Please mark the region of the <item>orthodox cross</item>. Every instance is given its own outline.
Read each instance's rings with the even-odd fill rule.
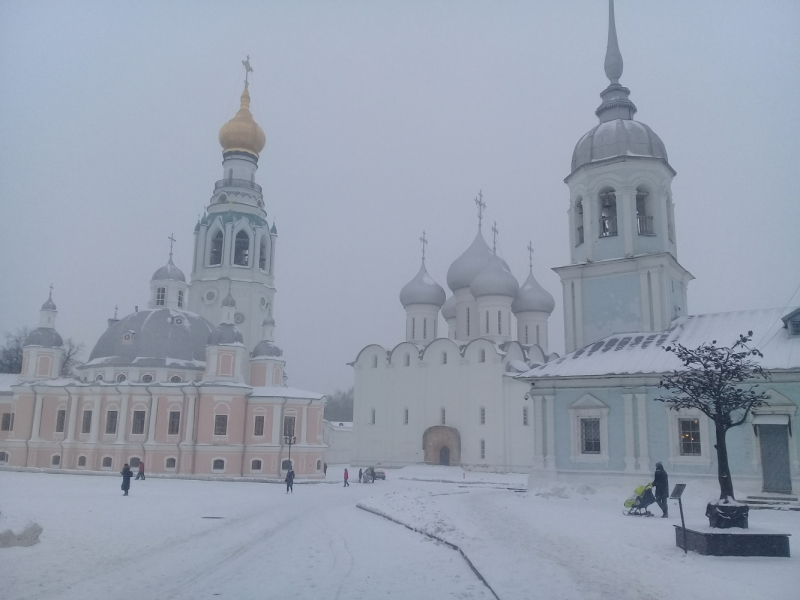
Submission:
[[[491,229],[493,233],[493,250],[496,254],[496,248],[497,236],[499,232],[495,221]]]
[[[49,294],[51,299],[52,295],[52,291],[54,288],[55,287],[51,283],[49,287],[50,292]]]
[[[428,242],[425,231],[423,231],[422,237],[419,238],[422,243],[422,259],[424,263],[425,257],[425,248]]]
[[[248,54],[246,60],[243,60],[242,63],[245,68],[246,73],[245,84],[245,88],[247,88],[249,84],[248,80],[248,76],[250,72],[254,72],[250,65],[249,60],[249,56]]]
[[[173,253],[173,245],[176,240],[173,235],[172,233],[168,238],[170,241],[170,258],[172,257]]]
[[[529,252],[529,266],[531,270],[532,268],[532,259],[534,250],[531,241],[529,241],[527,248]]]
[[[115,305],[115,310],[114,317],[115,321],[117,319],[118,307],[119,306]]]
[[[479,190],[479,196],[475,198],[474,202],[478,208],[479,228],[481,228],[482,221],[483,211],[486,207],[485,203],[482,199],[482,192],[483,191]]]

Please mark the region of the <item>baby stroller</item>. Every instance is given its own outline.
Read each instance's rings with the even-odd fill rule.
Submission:
[[[634,491],[635,495],[625,501],[624,505],[628,510],[622,514],[632,516],[646,516],[650,517],[655,516],[647,508],[656,501],[652,489],[652,484],[649,483],[645,485],[637,487]]]

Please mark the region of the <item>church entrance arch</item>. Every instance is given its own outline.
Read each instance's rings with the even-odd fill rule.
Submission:
[[[458,430],[445,426],[434,426],[427,429],[423,435],[424,460],[426,464],[452,465],[456,465],[460,463],[461,442]]]

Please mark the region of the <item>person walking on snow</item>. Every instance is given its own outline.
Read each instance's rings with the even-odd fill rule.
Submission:
[[[349,480],[349,474],[347,468],[345,468],[344,473],[344,487],[349,487],[348,478]]]
[[[124,492],[123,496],[128,496],[130,485],[131,478],[133,474],[129,467],[129,464],[125,463],[123,469],[120,473],[123,477],[123,481],[121,487]]]
[[[360,483],[362,483],[362,479],[363,473],[361,467],[358,474],[359,482]]]
[[[295,473],[291,467],[286,475],[285,481],[287,486],[286,493],[293,493],[293,481],[295,477]]]
[[[139,480],[140,479],[145,480],[145,469],[143,461],[139,462],[138,472],[135,478],[135,480]]]
[[[327,463],[324,463],[324,474],[327,475],[327,467],[328,469]]]
[[[655,489],[655,499],[662,511],[662,518],[668,518],[668,507],[667,500],[669,493],[668,474],[664,469],[662,463],[657,462],[655,471],[653,485]]]

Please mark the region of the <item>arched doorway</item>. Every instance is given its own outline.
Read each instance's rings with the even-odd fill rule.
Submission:
[[[427,429],[423,435],[423,440],[424,460],[426,464],[455,465],[460,464],[460,453],[461,447],[459,430],[445,426],[435,426]]]

